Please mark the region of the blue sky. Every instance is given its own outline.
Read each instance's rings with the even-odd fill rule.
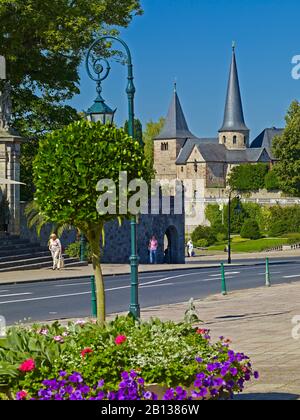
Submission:
[[[292,100],[300,98],[300,80],[294,80],[291,75],[292,67],[292,57],[300,54],[300,35],[299,28],[300,0],[216,0],[142,0],[144,15],[134,19],[130,27],[121,31],[121,36],[130,46],[134,60],[135,80],[137,90],[136,103],[136,115],[144,123],[166,115],[172,94],[174,79],[177,79],[178,91],[190,129],[198,136],[215,136],[222,123],[231,55],[231,44],[234,39],[237,45],[237,59],[246,121],[252,133],[252,139],[266,127],[280,127],[284,125],[284,116]],[[120,124],[127,118],[127,105],[125,92],[126,82],[126,70],[119,64],[113,62],[111,76],[103,84],[103,96],[110,107],[118,107],[116,122]],[[87,109],[92,103],[95,97],[95,84],[89,80],[82,68],[81,93],[71,103],[79,110]]]

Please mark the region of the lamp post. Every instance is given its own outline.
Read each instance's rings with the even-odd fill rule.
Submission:
[[[101,95],[102,91],[101,82],[107,78],[110,72],[111,68],[107,59],[101,56],[97,51],[97,47],[101,47],[104,41],[115,41],[121,44],[125,50],[127,59],[127,77],[128,81],[126,91],[128,102],[128,134],[134,139],[134,99],[136,90],[134,84],[132,57],[129,48],[125,42],[118,37],[110,36],[103,36],[96,40],[91,46],[88,51],[86,59],[86,67],[89,77],[97,83],[97,90],[98,96],[93,106],[87,112],[87,116],[90,121],[100,121],[103,123],[113,123],[113,121],[116,110],[114,111],[106,105],[104,100]],[[140,319],[139,291],[139,280],[138,273],[139,259],[137,253],[137,217],[131,217],[131,255],[130,259],[131,271],[131,291],[130,312],[135,319]],[[141,146],[143,145],[143,140],[139,139]],[[91,69],[96,75],[96,77],[93,75]],[[106,66],[106,69],[102,64],[103,62]]]
[[[232,241],[231,240],[231,217],[232,197],[232,192],[230,189],[229,193],[228,212],[228,264],[232,264],[232,260],[231,245]],[[236,213],[239,214],[241,213],[240,198],[239,196],[235,196],[237,197],[233,197],[238,199],[238,204],[235,210]]]

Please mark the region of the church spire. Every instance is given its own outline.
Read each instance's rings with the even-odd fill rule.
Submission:
[[[178,139],[196,138],[190,131],[179,99],[177,91],[177,82],[175,82],[174,87],[174,91],[172,100],[164,126],[158,137],[156,137],[157,140]]]
[[[235,42],[233,42],[232,47],[232,59],[226,100],[224,120],[222,127],[219,132],[249,131],[249,130],[245,123],[239,81],[235,52],[236,48]]]

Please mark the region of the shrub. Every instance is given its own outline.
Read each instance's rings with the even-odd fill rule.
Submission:
[[[79,241],[78,241],[69,245],[66,249],[66,254],[70,257],[79,259],[80,257],[80,246],[81,246]],[[85,247],[85,260],[89,261],[90,263],[92,260],[92,256],[93,254],[90,246],[88,242],[86,242]]]
[[[201,239],[199,240],[195,243],[195,247],[200,248],[207,248],[209,245],[207,240],[205,239]]]
[[[272,237],[279,237],[283,235],[288,232],[288,222],[283,220],[274,220],[269,231],[269,236]]]
[[[278,176],[277,175],[275,171],[276,170],[272,170],[268,172],[265,177],[265,188],[269,191],[273,191],[278,190],[280,189]]]
[[[256,240],[261,238],[261,235],[260,230],[258,224],[255,220],[249,219],[247,220],[246,220],[241,230],[241,237],[253,240]]]
[[[209,246],[214,244],[217,240],[216,236],[212,228],[211,227],[203,226],[198,226],[194,231],[192,234],[192,240],[195,244],[196,243],[201,240],[205,239],[207,241],[207,245]]]
[[[265,187],[265,177],[269,169],[268,164],[262,163],[256,164],[244,164],[233,168],[229,178],[229,184],[233,190],[238,191],[244,192],[253,191],[257,191]]]
[[[215,235],[217,239],[217,242],[224,242],[228,237],[228,229],[222,224],[218,224],[220,225],[213,225],[212,228]]]

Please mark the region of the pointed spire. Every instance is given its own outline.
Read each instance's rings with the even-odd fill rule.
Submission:
[[[174,87],[174,92],[172,100],[164,126],[158,137],[156,137],[157,140],[166,139],[179,139],[196,138],[190,131],[187,124],[185,117],[177,92],[177,82],[175,82]]]
[[[222,128],[221,127],[220,132],[235,131],[249,131],[248,127],[246,126],[244,117],[243,108],[240,90],[239,80],[235,52],[236,46],[234,41],[232,47],[232,60],[230,72],[225,110],[224,120]]]

